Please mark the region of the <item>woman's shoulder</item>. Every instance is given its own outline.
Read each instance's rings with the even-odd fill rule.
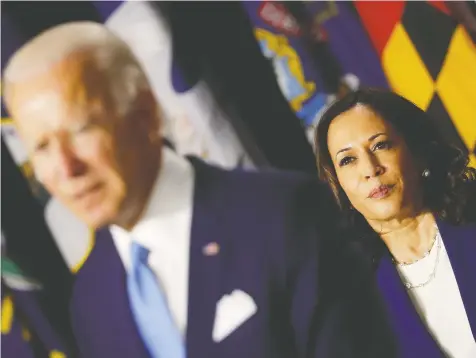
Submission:
[[[442,238],[446,241],[456,239],[459,241],[466,240],[476,243],[476,223],[473,221],[468,221],[462,222],[457,224],[442,220],[437,220],[438,227],[440,231]]]

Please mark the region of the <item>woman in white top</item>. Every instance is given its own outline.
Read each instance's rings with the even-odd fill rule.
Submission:
[[[391,92],[375,90],[359,90],[334,103],[322,117],[316,132],[317,162],[321,179],[329,184],[343,213],[343,237],[351,240],[354,247],[364,252],[373,266],[378,284],[395,334],[399,357],[431,358],[442,357],[467,358],[476,356],[476,224],[475,188],[476,184],[476,170],[468,166],[468,157],[459,150],[445,142],[426,113],[407,100]]]

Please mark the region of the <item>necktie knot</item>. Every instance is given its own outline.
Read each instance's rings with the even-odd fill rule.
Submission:
[[[146,248],[140,244],[134,241],[132,242],[131,251],[131,255],[133,263],[147,263],[148,257],[150,253],[150,251]]]

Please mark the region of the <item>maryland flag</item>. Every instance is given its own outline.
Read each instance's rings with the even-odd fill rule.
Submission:
[[[476,167],[476,48],[465,28],[452,17],[445,2],[428,1],[424,2],[404,1],[382,2],[355,2],[354,4],[377,52],[391,88],[431,114],[440,128],[450,141],[463,148],[467,148],[471,156],[471,164]]]

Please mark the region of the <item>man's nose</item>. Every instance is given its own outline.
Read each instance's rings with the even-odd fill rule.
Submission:
[[[78,156],[68,143],[57,143],[54,149],[54,159],[55,169],[58,176],[62,179],[66,179],[78,176],[84,173],[86,167],[84,162],[80,160]]]

